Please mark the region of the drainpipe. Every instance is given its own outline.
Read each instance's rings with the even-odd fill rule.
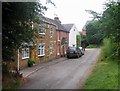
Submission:
[[[18,50],[18,58],[17,67],[18,72],[19,70],[19,48]]]

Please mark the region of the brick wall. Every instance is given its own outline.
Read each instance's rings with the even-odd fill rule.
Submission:
[[[56,49],[57,49],[56,54],[57,57],[64,56],[66,54],[66,50],[68,46],[69,41],[68,41],[69,39],[69,33],[67,32],[62,31],[58,30],[57,30],[56,34],[57,36],[56,40],[57,38]],[[68,42],[68,43],[66,44],[62,44],[62,39],[65,38],[66,38]],[[57,40],[59,40],[58,37],[59,35],[60,37],[60,41]],[[58,56],[58,49],[59,51],[60,54]]]
[[[44,26],[46,31],[45,30],[45,34],[40,34],[38,33],[40,26],[39,28],[39,24],[35,23],[34,26],[35,31],[34,29],[35,33],[34,38],[35,45],[32,47],[30,47],[30,58],[34,59],[36,62],[36,63],[40,63],[51,60],[55,58],[56,58],[56,29],[55,25],[54,25],[47,23],[43,24],[46,26]],[[43,56],[38,56],[38,46],[40,43],[44,43],[45,45],[45,55]],[[27,60],[29,59],[22,59],[22,53],[20,50],[20,67],[21,69],[27,67],[28,65]],[[54,44],[53,45],[53,48],[51,49],[52,51],[50,54],[50,43]],[[50,35],[50,30],[53,31],[53,35],[51,38]]]

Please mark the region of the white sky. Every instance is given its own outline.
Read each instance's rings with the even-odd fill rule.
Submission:
[[[56,6],[55,8],[52,4],[47,4],[48,9],[45,13],[45,16],[49,18],[54,19],[54,18],[56,14],[59,18],[62,24],[66,24],[71,23],[75,24],[79,31],[81,31],[83,27],[87,20],[91,20],[91,18],[89,18],[93,15],[91,15],[84,10],[92,10],[97,12],[100,13],[103,11],[103,7],[106,0],[52,0],[52,2],[54,2]],[[44,4],[47,1],[45,0],[41,2]]]

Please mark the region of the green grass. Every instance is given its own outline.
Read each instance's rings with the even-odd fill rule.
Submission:
[[[109,38],[105,38],[103,42],[104,44],[101,48],[101,53],[98,59],[98,61],[90,77],[88,78],[83,87],[83,89],[118,89],[118,69],[119,69],[118,65],[118,61],[113,55],[114,51],[113,50],[114,48],[112,40]]]
[[[87,48],[99,48],[101,46],[97,45],[89,44],[91,45],[87,46]]]
[[[115,59],[114,61],[109,60],[105,61],[100,61],[100,59],[95,67],[94,71],[93,69],[93,74],[88,78],[84,86],[83,85],[83,89],[118,89],[118,63]]]
[[[20,82],[18,81],[14,82],[13,84],[13,82],[9,83],[2,87],[2,89],[18,89],[20,86]]]

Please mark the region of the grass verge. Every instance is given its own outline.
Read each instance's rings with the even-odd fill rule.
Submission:
[[[101,46],[99,45],[91,44],[86,47],[88,48],[99,48]]]
[[[99,60],[96,66],[95,67],[94,71],[93,69],[93,74],[88,78],[84,86],[83,85],[83,89],[118,89],[118,61],[114,60],[107,59],[104,61]]]
[[[92,75],[88,78],[84,86],[83,85],[83,89],[118,89],[118,65],[116,61],[112,61],[110,60],[108,61],[99,61],[96,66],[94,70]]]
[[[10,82],[6,84],[2,87],[3,90],[8,89],[18,89],[20,86],[20,82],[18,81],[13,83],[12,81],[10,84]]]
[[[118,86],[119,82],[118,84],[119,81],[118,76],[119,78],[118,73],[119,66],[118,63],[119,61],[115,57],[114,52],[115,54],[114,49],[114,45],[113,41],[109,38],[105,38],[103,42],[103,46],[101,48],[101,53],[99,57],[99,59],[94,69],[92,74],[91,75],[87,80],[83,87],[83,89],[116,89],[120,88]]]

